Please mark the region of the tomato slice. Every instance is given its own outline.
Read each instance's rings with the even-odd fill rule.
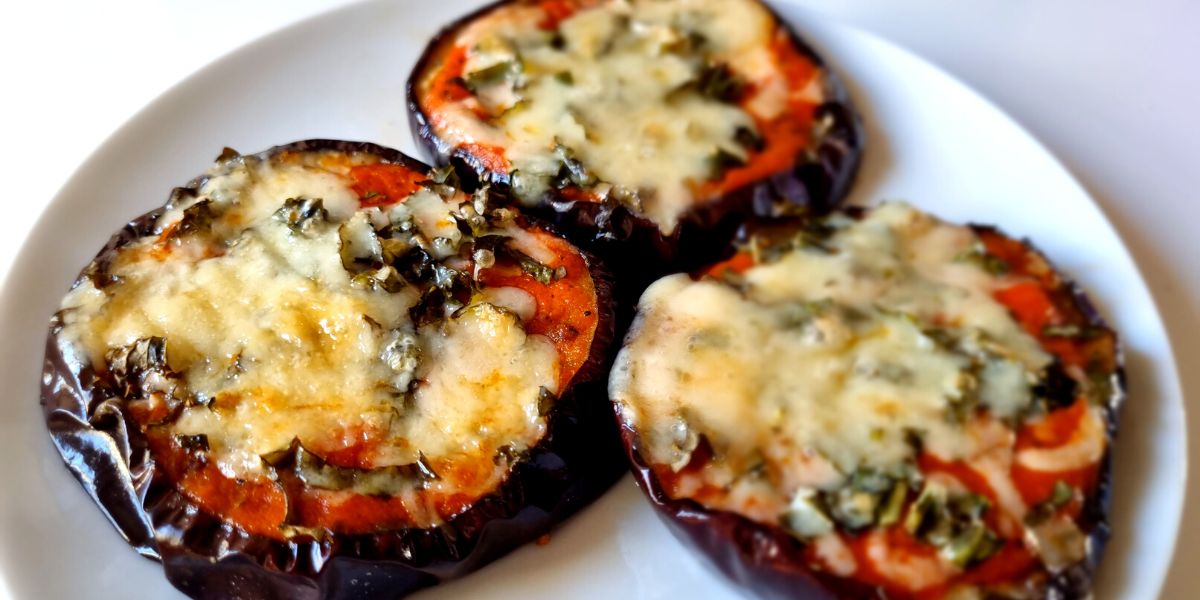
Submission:
[[[155,428],[146,432],[148,444],[157,465],[165,471],[181,492],[206,511],[236,524],[248,533],[277,538],[281,536],[280,528],[288,515],[288,502],[282,486],[264,475],[253,479],[233,479],[222,473],[215,461],[200,461],[179,444],[163,429]]]
[[[412,525],[412,516],[401,497],[387,497],[342,493],[310,488],[296,480],[289,486],[289,495],[294,501],[294,520],[303,526],[327,528],[334,531],[349,533],[368,533],[374,530],[384,530]]]
[[[454,102],[462,100],[471,96],[471,92],[463,85],[462,80],[469,52],[469,48],[465,46],[454,46],[443,56],[441,66],[427,86],[427,97],[431,104],[430,108],[435,108],[449,102]]]
[[[386,206],[402,201],[420,189],[420,183],[429,177],[404,165],[385,163],[361,165],[350,168],[350,177],[352,181],[351,188],[358,195],[360,203],[363,207]]]
[[[1026,281],[997,291],[994,295],[997,300],[1008,308],[1031,335],[1040,336],[1046,326],[1058,322],[1061,318],[1054,304],[1044,288],[1038,282]]]
[[[536,313],[525,324],[527,333],[546,336],[555,346],[560,357],[559,390],[563,390],[589,357],[599,318],[595,285],[585,259],[570,243],[541,229],[533,229],[529,232],[555,256],[555,260],[546,265],[553,268],[564,267],[567,275],[546,285],[513,264],[505,263],[480,271],[479,282],[490,287],[516,287],[528,293],[535,299]]]
[[[779,115],[771,118],[763,118],[751,111],[752,93],[747,94],[741,106],[754,118],[762,139],[762,149],[750,152],[746,164],[725,170],[720,179],[699,184],[695,192],[698,200],[710,199],[753,183],[776,173],[790,170],[812,142],[812,130],[817,104],[799,94],[818,73],[817,66],[796,48],[791,37],[784,32],[779,32],[772,45],[771,52],[788,88],[787,108]]]
[[[505,150],[498,146],[476,143],[468,143],[458,146],[476,161],[484,168],[494,173],[501,174],[505,174],[509,173],[511,165],[505,155]]]

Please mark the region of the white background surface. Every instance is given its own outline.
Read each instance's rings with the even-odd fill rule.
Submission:
[[[1187,397],[1200,398],[1200,371],[1194,367],[1200,341],[1200,233],[1194,208],[1200,188],[1200,72],[1194,62],[1200,55],[1200,3],[1189,0],[969,0],[795,0],[824,14],[869,29],[912,49],[978,89],[1016,117],[1055,152],[1082,181],[1116,225],[1149,282],[1171,331]],[[0,197],[0,275],[6,272],[17,247],[43,206],[84,158],[127,118],[169,86],[220,55],[267,32],[347,0],[256,2],[225,0],[125,0],[100,3],[49,1],[0,8],[0,160],[7,183]],[[1192,460],[1190,499],[1176,561],[1163,598],[1196,598],[1200,591],[1200,460]],[[1193,401],[1189,417],[1194,447],[1200,439],[1200,405]],[[1070,215],[1062,215],[1062,227],[1071,227]]]

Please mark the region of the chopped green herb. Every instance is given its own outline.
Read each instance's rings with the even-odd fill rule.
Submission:
[[[450,185],[458,187],[458,179],[456,171],[449,165],[445,165],[437,167],[430,171],[430,180],[436,183]]]
[[[1079,384],[1070,376],[1066,372],[1061,362],[1056,361],[1046,368],[1041,378],[1032,390],[1036,400],[1030,407],[1028,417],[1036,416],[1072,405],[1076,401]]]
[[[561,71],[554,76],[555,80],[564,85],[569,86],[573,86],[575,81],[573,76],[570,71]]]
[[[924,445],[924,435],[922,431],[909,428],[904,429],[904,438],[906,443],[912,451],[913,455],[919,455],[923,451]],[[911,464],[905,463],[905,467],[913,467]],[[914,471],[919,473],[919,471],[914,469]]]
[[[856,469],[851,476],[849,484],[853,490],[877,493],[889,490],[892,486],[891,478],[879,470],[872,467],[863,466]]]
[[[557,274],[557,270],[541,263],[530,257],[524,254],[517,262],[523,271],[532,276],[540,283],[544,285],[549,285],[555,278]]]
[[[704,66],[701,70],[696,81],[697,91],[704,96],[727,103],[735,103],[744,95],[745,85],[737,75],[725,64],[716,63]]]
[[[940,487],[927,484],[922,490],[910,508],[904,522],[905,530],[915,537],[923,537],[936,523],[944,511],[945,501],[945,490]]]
[[[453,314],[462,307],[462,303],[442,289],[434,288],[423,295],[416,305],[411,308],[409,312],[410,316],[418,327],[440,322]]]
[[[321,199],[303,198],[288,198],[274,214],[275,219],[286,224],[293,233],[309,233],[317,224],[326,222],[329,217]]]
[[[874,523],[877,510],[880,504],[880,497],[878,493],[856,490],[852,485],[840,489],[833,493],[828,495],[826,499],[830,509],[831,516],[843,526],[851,530],[858,530],[868,527]]]
[[[414,332],[397,329],[389,332],[384,336],[380,358],[394,373],[390,384],[397,390],[402,393],[409,390],[421,361],[421,346]]]
[[[1094,404],[1101,406],[1107,406],[1113,401],[1113,397],[1119,388],[1119,374],[1098,369],[1089,371],[1087,375],[1088,379],[1086,389],[1087,398]]]
[[[556,140],[554,151],[561,161],[561,166],[559,171],[552,183],[556,189],[562,189],[572,184],[582,188],[594,185],[598,181],[595,176],[578,158],[574,151]]]
[[[974,522],[942,547],[940,551],[942,556],[960,568],[964,568],[981,561],[992,555],[1002,546],[1002,542],[981,522]]]
[[[1034,506],[1025,516],[1025,524],[1031,527],[1035,527],[1047,521],[1061,508],[1070,502],[1074,497],[1075,489],[1063,481],[1059,480],[1055,484],[1048,499]]]
[[[1059,480],[1054,485],[1051,496],[1049,500],[1052,504],[1058,507],[1066,505],[1074,496],[1074,489],[1068,484],[1063,481]]]
[[[1005,261],[991,254],[987,254],[982,257],[982,267],[989,273],[995,275],[1002,275],[1008,272],[1009,266]]]
[[[709,158],[710,170],[710,179],[716,180],[721,178],[727,170],[745,165],[745,159],[722,148],[718,148]]]
[[[546,416],[551,412],[557,399],[553,393],[547,388],[543,386],[539,386],[538,399],[538,410],[540,416]]]
[[[1077,337],[1081,334],[1081,330],[1078,326],[1071,324],[1052,324],[1044,326],[1041,332],[1043,336],[1050,337],[1063,337],[1072,338]]]
[[[984,496],[974,493],[965,493],[953,496],[948,501],[947,506],[951,512],[956,518],[961,519],[976,520],[981,518],[990,509],[991,505],[990,501]]]
[[[181,218],[175,230],[176,235],[181,236],[206,231],[210,229],[215,216],[211,200],[207,199],[195,203],[184,210]]]
[[[105,354],[105,360],[117,393],[126,400],[144,399],[149,393],[160,392],[165,393],[172,398],[176,388],[175,382],[177,375],[170,367],[167,360],[167,351],[165,338],[155,336],[139,339],[124,346],[110,348]]]
[[[691,55],[696,53],[704,47],[708,42],[707,38],[701,33],[696,31],[689,31],[674,40],[664,45],[662,49],[667,53],[682,55]]]
[[[465,282],[466,277],[464,273],[444,265],[439,264],[434,266],[433,271],[433,282],[435,287],[450,292],[457,286],[461,287]]]
[[[361,469],[329,465],[318,456],[306,450],[296,439],[289,447],[262,455],[262,461],[280,470],[292,470],[302,482],[313,488],[335,490],[351,490],[360,494],[380,496],[394,496],[410,490],[423,488],[439,477],[422,453],[418,453],[417,461],[409,464],[369,469]]]
[[[362,272],[351,276],[351,285],[359,289],[382,290],[388,293],[396,293],[406,284],[394,267],[386,265],[373,272]]]
[[[765,141],[763,137],[749,127],[741,126],[735,132],[734,138],[741,146],[749,151],[760,152],[765,148]]]
[[[516,263],[521,269],[544,285],[548,285],[557,279],[560,279],[566,275],[565,269],[551,267],[542,263],[522,252],[512,247],[510,243],[512,238],[505,236],[492,234],[475,239],[475,251],[484,250],[493,252],[493,259],[503,257]]]
[[[907,498],[908,492],[908,485],[903,481],[897,481],[893,486],[880,511],[878,522],[881,527],[888,527],[898,522],[903,509],[904,503]]]
[[[727,348],[731,340],[728,333],[719,329],[705,327],[697,330],[688,336],[687,349],[690,351],[694,351],[700,348]]]
[[[396,260],[409,252],[414,247],[411,236],[380,238],[378,239],[382,252],[382,262],[389,264],[393,264]]]
[[[645,190],[633,189],[619,185],[615,185],[610,192],[610,196],[614,199],[621,205],[626,207],[635,212],[643,212],[643,202],[642,195],[646,194],[648,198],[653,196],[653,190]]]
[[[800,328],[811,323],[813,319],[836,309],[833,299],[823,298],[824,299],[799,302],[790,302],[779,306],[779,317],[782,325],[789,329],[794,328]]]
[[[702,443],[708,443],[703,433],[697,433],[695,428],[690,425],[691,419],[686,409],[677,415],[668,433],[671,452],[671,461],[669,465],[673,472],[679,472],[691,463],[693,454]]]
[[[206,434],[195,434],[193,435],[176,435],[175,438],[180,447],[189,452],[207,452],[210,448],[208,438]]]
[[[440,477],[432,467],[425,457],[422,452],[418,452],[418,459],[415,464],[417,472],[422,479],[428,481],[441,479]]]
[[[463,83],[471,92],[476,93],[485,88],[507,82],[515,75],[520,72],[520,64],[516,61],[511,60],[501,62],[463,76]]]
[[[525,459],[529,454],[528,450],[516,450],[510,445],[505,444],[498,449],[493,459],[494,465],[507,464],[511,465]]]
[[[193,393],[184,398],[184,406],[188,408],[202,407],[212,409],[213,407],[213,397],[201,392],[193,392]],[[226,377],[229,377],[228,372]]]
[[[245,367],[243,363],[243,353],[240,350],[231,357],[226,373],[228,378],[234,378],[245,372]]]
[[[221,153],[216,158],[214,162],[223,163],[240,157],[240,153],[234,149],[229,147],[224,147]]]
[[[1095,337],[1100,334],[1100,330],[1089,327],[1082,327],[1072,324],[1054,324],[1046,325],[1042,330],[1042,335],[1046,337],[1055,337],[1079,339],[1090,339]]]
[[[994,275],[1002,275],[1008,272],[1009,266],[1004,260],[988,252],[985,245],[980,240],[975,240],[968,249],[958,253],[953,259],[957,262],[973,262],[977,264],[987,272]]]
[[[798,492],[781,518],[781,525],[789,532],[801,540],[806,540],[830,533],[834,530],[834,524],[821,502],[820,497],[814,490],[803,488]]]
[[[992,504],[986,497],[974,493],[948,494],[945,488],[928,483],[911,506],[903,525],[909,533],[926,543],[937,547],[944,558],[963,568],[985,559],[999,549],[1002,543],[982,520]]]

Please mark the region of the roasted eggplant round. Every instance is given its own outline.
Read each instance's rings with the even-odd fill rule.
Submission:
[[[647,288],[610,378],[610,391],[638,482],[677,535],[700,548],[729,578],[767,598],[1086,598],[1109,531],[1110,449],[1125,388],[1117,339],[1080,292],[1031,247],[991,228],[950,225],[904,204],[885,204],[873,209],[837,212],[823,219],[766,224],[741,237],[735,256],[700,273],[665,276]]]
[[[165,206],[136,219],[116,234],[80,276],[52,320],[45,362],[42,399],[51,436],[71,470],[137,552],[162,561],[169,581],[196,598],[391,598],[468,573],[547,531],[607,489],[626,468],[606,398],[604,380],[613,333],[610,279],[599,264],[545,227],[508,208],[492,206],[488,194],[464,195],[437,172],[393,150],[369,144],[314,140],[243,156],[227,149],[207,173],[173,193]]]
[[[567,236],[605,258],[623,281],[647,280],[664,272],[713,262],[748,214],[828,209],[845,195],[856,173],[862,142],[861,128],[842,85],[812,50],[760,0],[521,0],[493,3],[449,26],[430,43],[409,79],[408,99],[414,134],[438,164],[453,164],[470,185],[488,184],[561,227]]]

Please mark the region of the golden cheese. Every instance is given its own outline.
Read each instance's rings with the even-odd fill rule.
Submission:
[[[734,285],[712,279],[694,280],[680,273],[656,281],[641,298],[638,315],[610,379],[610,394],[639,436],[640,450],[650,462],[680,470],[703,435],[717,456],[698,476],[681,478],[681,494],[704,483],[727,491],[712,502],[765,522],[775,522],[794,496],[804,490],[837,490],[861,469],[901,476],[917,457],[913,437],[919,437],[925,450],[947,461],[983,458],[995,445],[995,436],[982,427],[968,426],[958,406],[983,406],[995,418],[1017,417],[1033,400],[1032,386],[1052,359],[991,295],[1006,281],[963,257],[977,240],[969,228],[945,224],[902,203],[880,205],[861,220],[841,219],[821,247],[797,247],[747,270]],[[1005,494],[1014,514],[1025,514],[1019,497]],[[1024,459],[1036,462],[1044,456],[1030,454]]]
[[[453,319],[418,327],[409,316],[421,293],[411,284],[388,290],[357,283],[343,262],[343,246],[361,238],[342,238],[341,227],[370,229],[409,218],[427,239],[443,238],[456,245],[460,235],[450,215],[466,197],[443,198],[426,190],[416,193],[412,203],[388,210],[361,209],[347,177],[349,167],[375,160],[357,154],[348,161],[317,154],[269,160],[248,157],[216,166],[196,196],[169,207],[158,223],[159,235],[137,240],[121,251],[110,270],[117,280],[100,291],[86,278],[63,301],[64,336],[101,371],[107,352],[151,336],[165,338],[170,368],[179,373],[183,393],[193,400],[170,425],[173,435],[204,435],[221,470],[232,478],[264,472],[263,456],[288,448],[294,439],[321,455],[368,444],[363,467],[413,464],[422,456],[431,461],[452,461],[465,455],[488,462],[503,445],[519,450],[536,444],[545,432],[545,419],[537,412],[540,387],[557,393],[558,361],[554,347],[545,337],[527,335],[517,315],[531,313],[526,293],[497,287]],[[290,198],[321,199],[326,216],[299,229],[276,214]],[[215,216],[207,233],[172,237],[189,210],[207,201]],[[379,241],[369,241],[346,252],[379,251]],[[513,226],[495,232],[535,243]]]
[[[559,43],[552,43],[546,32],[530,24],[540,19],[540,10],[518,4],[493,10],[467,27],[455,42],[470,49],[464,72],[470,81],[472,74],[509,69],[509,75],[476,84],[474,99],[438,107],[437,135],[451,143],[480,143],[502,147],[517,174],[514,188],[525,202],[538,202],[563,164],[560,148],[567,148],[598,179],[640,197],[638,210],[666,232],[674,229],[681,214],[694,205],[693,186],[712,178],[714,156],[718,151],[744,158],[746,150],[735,138],[740,129],[756,131],[756,118],[769,121],[785,109],[789,90],[769,48],[776,35],[776,23],[768,10],[755,0],[608,0],[578,11],[559,24]],[[752,84],[748,103],[756,113],[706,95],[676,93],[683,87],[694,83],[706,62],[728,64],[741,79]],[[478,101],[498,119],[482,122],[467,104]],[[689,43],[703,46],[681,52]]]

